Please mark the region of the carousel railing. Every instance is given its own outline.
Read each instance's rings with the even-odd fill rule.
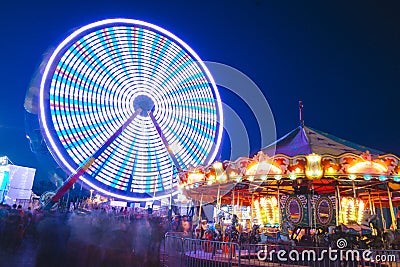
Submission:
[[[183,263],[183,246],[184,236],[183,232],[166,232],[165,236],[162,254],[161,256],[162,262],[162,266],[168,267],[177,266],[184,266]]]
[[[184,267],[211,266],[209,267],[220,266],[241,266],[240,261],[240,249],[238,243],[205,240],[197,239],[193,239],[185,238],[183,242],[184,254]]]
[[[230,242],[223,242],[188,238],[184,237],[183,233],[167,233],[165,237],[164,247],[165,257],[163,257],[163,266],[192,267],[196,266],[200,267],[207,266],[263,266],[267,267],[286,266],[341,267],[341,266],[356,267],[362,266],[381,267],[400,267],[400,250],[379,250],[357,249],[345,249],[341,250],[336,248],[303,246],[294,246],[286,244],[241,244]]]

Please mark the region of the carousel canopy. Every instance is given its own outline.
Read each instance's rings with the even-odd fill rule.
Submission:
[[[379,155],[384,154],[384,152],[353,143],[324,132],[302,125],[299,126],[275,142],[263,148],[261,151],[270,156],[277,154],[281,154],[293,157],[299,155],[308,155],[313,153],[321,155],[327,154],[335,156],[338,156],[345,153],[352,153],[360,155],[368,150],[372,154]]]

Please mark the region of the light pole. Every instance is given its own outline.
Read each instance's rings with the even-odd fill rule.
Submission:
[[[90,191],[90,199],[92,203],[93,199],[93,197],[92,199],[94,190],[92,189],[88,190]]]

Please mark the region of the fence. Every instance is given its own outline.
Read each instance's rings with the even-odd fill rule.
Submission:
[[[400,250],[383,250],[375,251],[363,249],[363,250],[338,249],[315,247],[294,247],[286,245],[267,244],[244,244],[240,245],[236,243],[194,239],[183,236],[182,233],[167,233],[164,240],[162,255],[162,266],[169,267],[240,267],[261,266],[265,267],[292,266],[333,267],[343,267],[341,266],[354,267],[368,266],[375,267],[400,267]]]

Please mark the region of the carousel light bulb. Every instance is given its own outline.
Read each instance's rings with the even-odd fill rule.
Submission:
[[[355,180],[357,178],[356,175],[352,174],[347,177],[351,180]]]
[[[297,167],[296,166],[295,173],[301,173],[301,169]]]
[[[213,165],[214,169],[217,171],[218,170],[222,170],[223,166],[221,162],[216,161]]]
[[[236,172],[232,171],[229,173],[229,177],[233,179],[237,178],[238,174]]]
[[[335,169],[331,167],[330,166],[327,170],[328,174],[334,174],[335,173]]]
[[[400,182],[400,176],[394,176],[393,179],[395,182]]]
[[[260,199],[260,205],[263,207],[267,206],[266,205],[266,200],[267,202],[266,197],[265,199],[264,197]]]
[[[290,174],[289,178],[292,180],[296,180],[296,176],[293,172],[292,174]]]
[[[227,175],[225,173],[221,173],[223,174],[219,175],[216,177],[217,181],[226,181],[227,179]]]
[[[370,175],[364,175],[364,179],[367,180],[371,180],[372,178],[372,176]]]
[[[254,181],[254,176],[248,176],[248,180],[250,181]]]
[[[380,175],[379,178],[380,181],[384,181],[388,178],[386,176],[382,175]]]
[[[273,205],[273,206],[277,206],[278,202],[276,197],[271,197],[271,201]]]
[[[282,176],[280,175],[276,175],[274,176],[275,180],[281,180]]]
[[[194,182],[204,181],[205,177],[206,176],[202,173],[198,172],[193,172],[188,175],[188,179],[189,183],[196,183]]]
[[[266,175],[262,175],[261,174],[260,179],[263,181],[267,180],[267,176]]]

